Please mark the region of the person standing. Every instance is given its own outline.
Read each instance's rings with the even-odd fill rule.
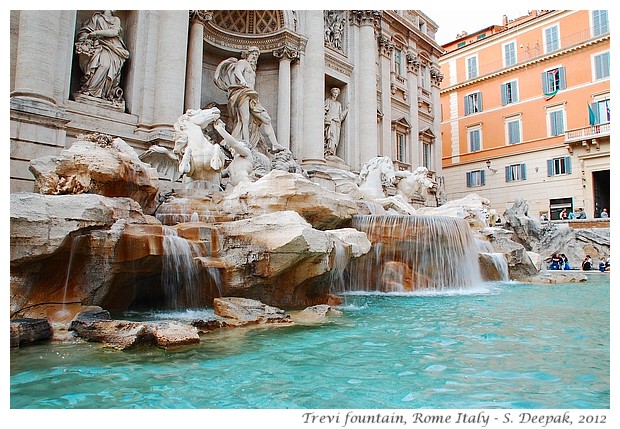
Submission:
[[[259,95],[255,89],[256,79],[256,69],[260,51],[257,47],[249,47],[244,59],[230,58],[223,61],[217,66],[214,76],[214,82],[217,87],[228,92],[228,112],[233,121],[231,135],[236,139],[248,142],[255,148],[260,139],[260,132],[264,133],[269,141],[270,151],[276,153],[285,149],[277,141],[270,116],[259,100]]]
[[[325,110],[325,117],[324,122],[325,126],[324,133],[324,151],[325,155],[336,155],[336,151],[339,143],[341,132],[341,125],[348,112],[348,108],[342,108],[341,104],[337,99],[340,93],[340,89],[336,87],[333,87],[330,92],[331,96],[325,100],[324,108]]]
[[[82,86],[78,92],[85,95],[119,103],[123,101],[123,92],[120,87],[121,71],[123,65],[130,55],[121,36],[122,29],[120,19],[114,16],[112,9],[94,13],[78,32],[75,46],[80,58],[79,64],[83,73]]]
[[[568,217],[567,210],[565,209],[563,209],[560,214],[560,219],[562,220],[566,220]]]
[[[600,214],[600,217],[603,218],[609,218],[609,214],[606,208],[603,208],[603,209]]]

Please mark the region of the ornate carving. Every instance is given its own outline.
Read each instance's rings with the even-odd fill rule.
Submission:
[[[442,81],[444,76],[441,73],[439,69],[435,67],[431,67],[430,72],[431,79],[433,84],[439,86]]]
[[[392,52],[394,51],[395,47],[394,43],[392,42],[390,37],[384,34],[380,34],[382,35],[379,35],[378,39],[381,55],[391,58]]]
[[[351,22],[357,25],[373,25],[377,24],[381,21],[382,15],[381,11],[375,10],[351,10]]]
[[[190,9],[189,14],[190,21],[196,21],[200,22],[204,24],[205,22],[210,21],[213,17],[213,11],[203,10],[191,10]]]
[[[297,47],[289,46],[284,46],[280,48],[273,51],[273,56],[278,59],[279,59],[287,58],[293,61],[299,58],[299,50]]]
[[[344,43],[345,34],[346,29],[345,25],[346,13],[345,11],[338,11],[326,10],[324,13],[324,40],[325,46],[332,48],[345,54]]]
[[[407,51],[406,54],[407,71],[418,74],[421,63],[416,52],[412,51]]]

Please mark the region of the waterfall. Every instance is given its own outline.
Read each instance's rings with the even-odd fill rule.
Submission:
[[[509,274],[509,270],[507,260],[505,254],[501,253],[491,252],[483,253],[489,256],[496,269],[501,281],[510,281]]]
[[[61,315],[67,315],[68,313],[66,306],[67,300],[67,294],[69,283],[71,271],[73,263],[74,256],[76,253],[78,248],[81,244],[83,240],[88,235],[79,235],[72,238],[69,260],[67,266],[64,288]]]
[[[366,233],[374,246],[369,253],[353,261],[350,266],[349,290],[407,291],[424,290],[436,291],[469,288],[482,283],[477,245],[466,221],[458,218],[435,216],[353,216],[353,227]]]
[[[199,256],[200,251],[196,246],[192,246],[189,241],[184,238],[179,236],[176,230],[164,226],[163,229],[164,234],[163,243],[164,252],[162,274],[162,282],[165,295],[167,302],[172,308],[177,309],[183,306],[195,307],[201,305],[200,282],[198,266],[194,260],[194,256]]]

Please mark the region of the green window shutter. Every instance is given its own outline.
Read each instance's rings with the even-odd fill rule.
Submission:
[[[522,180],[526,180],[526,164],[522,162],[521,167]]]
[[[467,187],[472,187],[472,173],[470,172],[466,172],[466,181]]]
[[[485,185],[486,183],[486,174],[485,170],[480,170],[481,181],[481,185]]]
[[[571,159],[569,156],[565,156],[567,157],[564,157],[565,168],[566,174],[571,174],[572,172]]]
[[[558,68],[559,78],[559,87],[558,89],[562,90],[566,89],[566,78],[565,69],[564,67],[560,67]]]
[[[511,180],[510,170],[510,166],[506,166],[505,169],[505,180],[506,182],[510,182]]]
[[[507,103],[508,105],[508,93],[507,84],[502,84],[501,87],[501,100],[502,106],[505,106]]]

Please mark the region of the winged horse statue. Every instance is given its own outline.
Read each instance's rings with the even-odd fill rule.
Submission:
[[[386,156],[379,156],[371,159],[364,164],[358,176],[350,172],[338,169],[329,169],[327,172],[335,182],[335,191],[349,195],[354,199],[375,202],[382,206],[385,209],[394,211],[400,214],[415,215],[415,209],[401,195],[387,196],[384,190],[385,187],[393,184],[396,180],[397,174],[394,168],[392,160]]]
[[[183,177],[188,187],[193,187],[191,182],[205,182],[207,189],[220,190],[221,174],[226,158],[220,145],[211,141],[209,137],[205,135],[203,131],[207,126],[220,118],[220,110],[214,107],[207,109],[189,109],[182,115],[178,119],[174,125],[174,149],[171,151],[162,146],[154,145],[139,156],[141,160],[150,164],[162,174],[175,182]]]

